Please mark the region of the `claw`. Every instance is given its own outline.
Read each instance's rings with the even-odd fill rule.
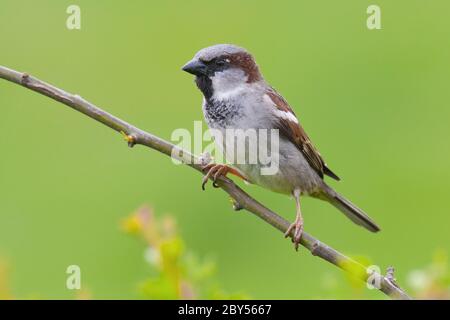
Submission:
[[[216,164],[209,164],[205,166],[204,166],[202,170],[205,171],[207,171],[206,175],[203,177],[202,182],[202,190],[205,191],[205,187],[210,177],[211,177],[215,170]]]
[[[216,164],[212,163],[207,165],[202,168],[203,171],[207,171],[206,175],[203,177],[202,182],[202,190],[205,190],[205,187],[209,179],[212,177],[213,183],[213,187],[218,188],[217,180],[220,176],[224,176],[228,173],[229,167],[225,165],[221,164]]]
[[[202,184],[201,186],[203,191],[205,191],[205,185],[207,184],[209,177],[208,175],[205,175],[202,180]]]
[[[294,244],[295,250],[298,251],[299,246],[301,239],[301,238],[303,231],[303,223],[300,219],[296,219],[296,221],[289,226],[284,235],[286,238],[290,236],[293,229],[294,231],[294,232],[292,236],[292,241]]]
[[[209,179],[212,178],[213,182],[213,184],[212,184],[214,188],[218,188],[220,187],[217,183],[217,181],[221,176],[226,177],[228,173],[232,174],[246,180],[246,179],[240,172],[235,169],[224,164],[219,164],[211,163],[202,167],[202,171],[206,172],[207,171],[206,175],[203,177],[202,182],[202,190],[205,190],[205,187]]]
[[[216,172],[213,177],[213,185],[216,184],[217,179],[222,175],[226,175],[228,167],[224,166],[223,166],[219,168]]]
[[[213,163],[210,163],[208,164],[204,166],[203,165],[202,171],[208,171],[213,167],[217,165]]]

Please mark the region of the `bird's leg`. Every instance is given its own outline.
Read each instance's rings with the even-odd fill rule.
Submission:
[[[229,173],[239,177],[245,180],[246,180],[244,176],[241,174],[235,169],[229,166],[224,164],[219,164],[211,163],[206,165],[201,169],[205,172],[207,172],[205,176],[203,177],[202,182],[202,189],[205,190],[205,186],[209,179],[212,177],[213,181],[213,185],[214,187],[218,187],[216,183],[217,179],[221,176],[225,176]]]
[[[291,224],[285,233],[285,237],[289,237],[293,229],[295,231],[294,232],[292,236],[292,240],[294,244],[296,250],[298,251],[298,249],[301,238],[303,231],[303,220],[301,212],[300,199],[300,193],[298,189],[296,189],[293,193],[296,203],[296,217],[295,221]]]

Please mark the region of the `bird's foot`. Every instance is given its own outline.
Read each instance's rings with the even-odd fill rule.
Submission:
[[[202,189],[205,190],[205,186],[210,178],[212,178],[213,182],[213,187],[217,188],[219,187],[217,184],[217,179],[221,176],[225,177],[229,173],[237,176],[245,180],[245,177],[240,174],[237,170],[229,166],[224,164],[219,164],[211,163],[204,166],[203,165],[202,171],[207,172],[205,176],[203,177],[202,182]]]
[[[285,235],[286,238],[290,236],[291,236],[292,229],[294,232],[292,236],[292,241],[294,244],[295,250],[298,251],[298,249],[303,231],[303,221],[302,219],[297,217],[295,221],[290,225],[284,235]]]
[[[213,187],[218,188],[218,186],[216,182],[217,180],[220,176],[224,176],[225,177],[230,170],[231,169],[228,165],[211,163],[206,165],[201,169],[206,173],[202,180],[202,190],[205,190],[205,186],[210,178],[212,177],[213,181]]]

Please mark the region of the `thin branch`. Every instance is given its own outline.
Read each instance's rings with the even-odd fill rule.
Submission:
[[[180,149],[169,142],[142,130],[110,114],[79,96],[67,92],[42,81],[25,73],[22,73],[0,66],[0,78],[7,80],[47,96],[68,106],[105,125],[118,132],[125,133],[128,138],[129,146],[140,144],[182,161],[198,171],[202,172],[199,158],[185,150]],[[371,283],[379,283],[378,289],[393,299],[411,299],[393,280],[392,272],[385,276],[375,272],[369,272],[366,267],[332,248],[305,232],[304,232],[300,243],[314,255],[333,264],[365,282],[369,279],[376,279]],[[229,179],[221,177],[216,184],[232,197],[236,209],[245,209],[268,223],[283,233],[287,230],[290,224],[289,222],[254,199]]]

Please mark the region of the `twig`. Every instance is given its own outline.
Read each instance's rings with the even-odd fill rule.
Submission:
[[[394,267],[390,266],[387,269],[385,278],[392,283],[395,287],[399,288],[399,285],[397,284],[397,280],[394,275],[395,271]]]
[[[118,132],[125,133],[129,146],[140,144],[182,161],[193,168],[201,172],[201,165],[196,156],[156,136],[146,132],[108,113],[77,95],[72,94],[44,82],[25,73],[22,73],[0,66],[0,78],[10,81],[47,96],[68,106],[96,120]],[[375,273],[368,272],[366,267],[323,243],[309,234],[304,232],[300,243],[315,256],[319,257],[335,265],[365,282],[369,276],[376,276],[380,281],[379,290],[394,299],[411,299],[391,278]],[[280,231],[284,233],[289,226],[289,222],[254,199],[245,192],[228,178],[220,178],[217,184],[232,197],[236,209],[242,208],[254,214]]]

